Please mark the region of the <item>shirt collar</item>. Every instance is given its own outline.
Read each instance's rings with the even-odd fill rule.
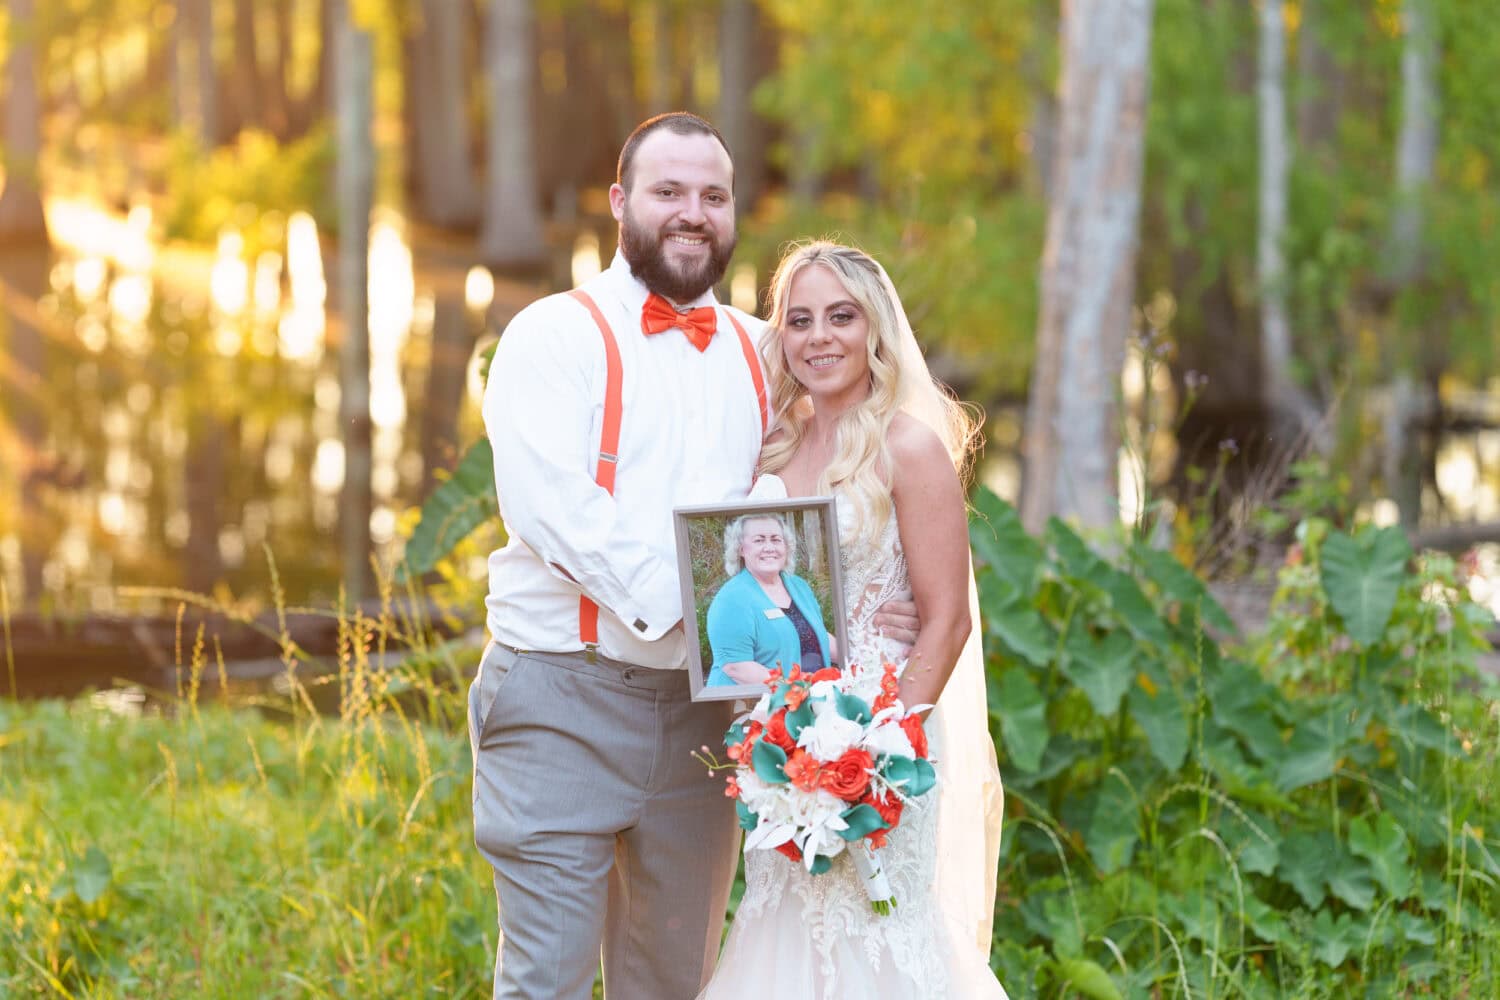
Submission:
[[[640,313],[651,291],[632,273],[630,265],[618,247],[611,263],[605,273],[610,282],[617,290],[622,302],[633,312]],[[712,307],[718,305],[711,288],[689,303],[676,303],[679,311],[706,306]]]

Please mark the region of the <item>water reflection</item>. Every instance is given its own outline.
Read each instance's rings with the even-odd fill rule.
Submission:
[[[343,471],[337,355],[326,350],[328,291],[322,235],[309,214],[241,220],[245,229],[225,229],[211,249],[161,245],[150,207],[138,204],[123,216],[82,199],[60,198],[47,203],[55,254],[37,310],[50,321],[46,365],[47,461],[76,471],[72,479],[46,489],[41,515],[45,522],[0,538],[0,558],[14,570],[22,548],[41,554],[43,588],[53,603],[89,608],[118,584],[188,585],[204,589],[223,579],[236,593],[265,591],[267,575],[260,548],[269,545],[290,600],[320,599],[336,592],[336,554],[332,543]],[[375,504],[372,527],[378,544],[394,540],[398,511],[418,501],[425,461],[412,400],[422,400],[429,363],[451,364],[462,396],[469,348],[436,362],[428,344],[435,313],[434,283],[464,289],[460,319],[471,345],[495,290],[487,272],[442,262],[421,276],[401,216],[382,212],[370,232],[370,298],[372,469]],[[465,437],[475,432],[472,399],[450,400],[461,412]]]

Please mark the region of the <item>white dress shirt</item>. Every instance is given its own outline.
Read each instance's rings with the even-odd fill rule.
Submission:
[[[481,408],[493,450],[497,492],[509,542],[489,556],[488,628],[497,641],[522,650],[562,652],[583,649],[579,633],[579,592],[599,604],[599,651],[607,656],[653,668],[678,669],[686,667],[681,598],[672,511],[675,506],[742,500],[749,489],[762,441],[761,417],[753,379],[738,336],[719,305],[719,326],[707,349],[700,353],[678,329],[647,336],[641,331],[641,312],[649,292],[618,252],[609,268],[583,285],[611,326],[619,348],[622,376],[622,415],[616,483],[613,497],[595,482],[603,419],[606,367],[603,340],[589,311],[565,293],[533,302],[511,321],[498,343]],[[765,325],[741,312],[734,313],[757,346]],[[717,305],[710,291],[688,306]]]

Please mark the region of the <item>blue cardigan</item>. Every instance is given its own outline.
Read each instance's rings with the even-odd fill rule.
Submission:
[[[746,568],[724,583],[711,601],[707,614],[706,628],[713,655],[713,664],[705,686],[731,686],[737,683],[723,672],[724,664],[754,660],[769,668],[781,667],[784,671],[801,661],[801,645],[796,628],[783,613],[767,618],[767,612],[777,608]],[[818,637],[824,664],[831,665],[829,641],[821,610],[811,587],[804,579],[782,571],[781,578],[796,607],[811,624]]]

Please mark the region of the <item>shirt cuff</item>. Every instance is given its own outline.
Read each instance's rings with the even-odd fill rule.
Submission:
[[[618,617],[637,637],[646,641],[656,641],[682,620],[683,610],[680,580],[675,568],[664,563],[658,563],[635,580],[630,592],[630,600],[617,610]]]

